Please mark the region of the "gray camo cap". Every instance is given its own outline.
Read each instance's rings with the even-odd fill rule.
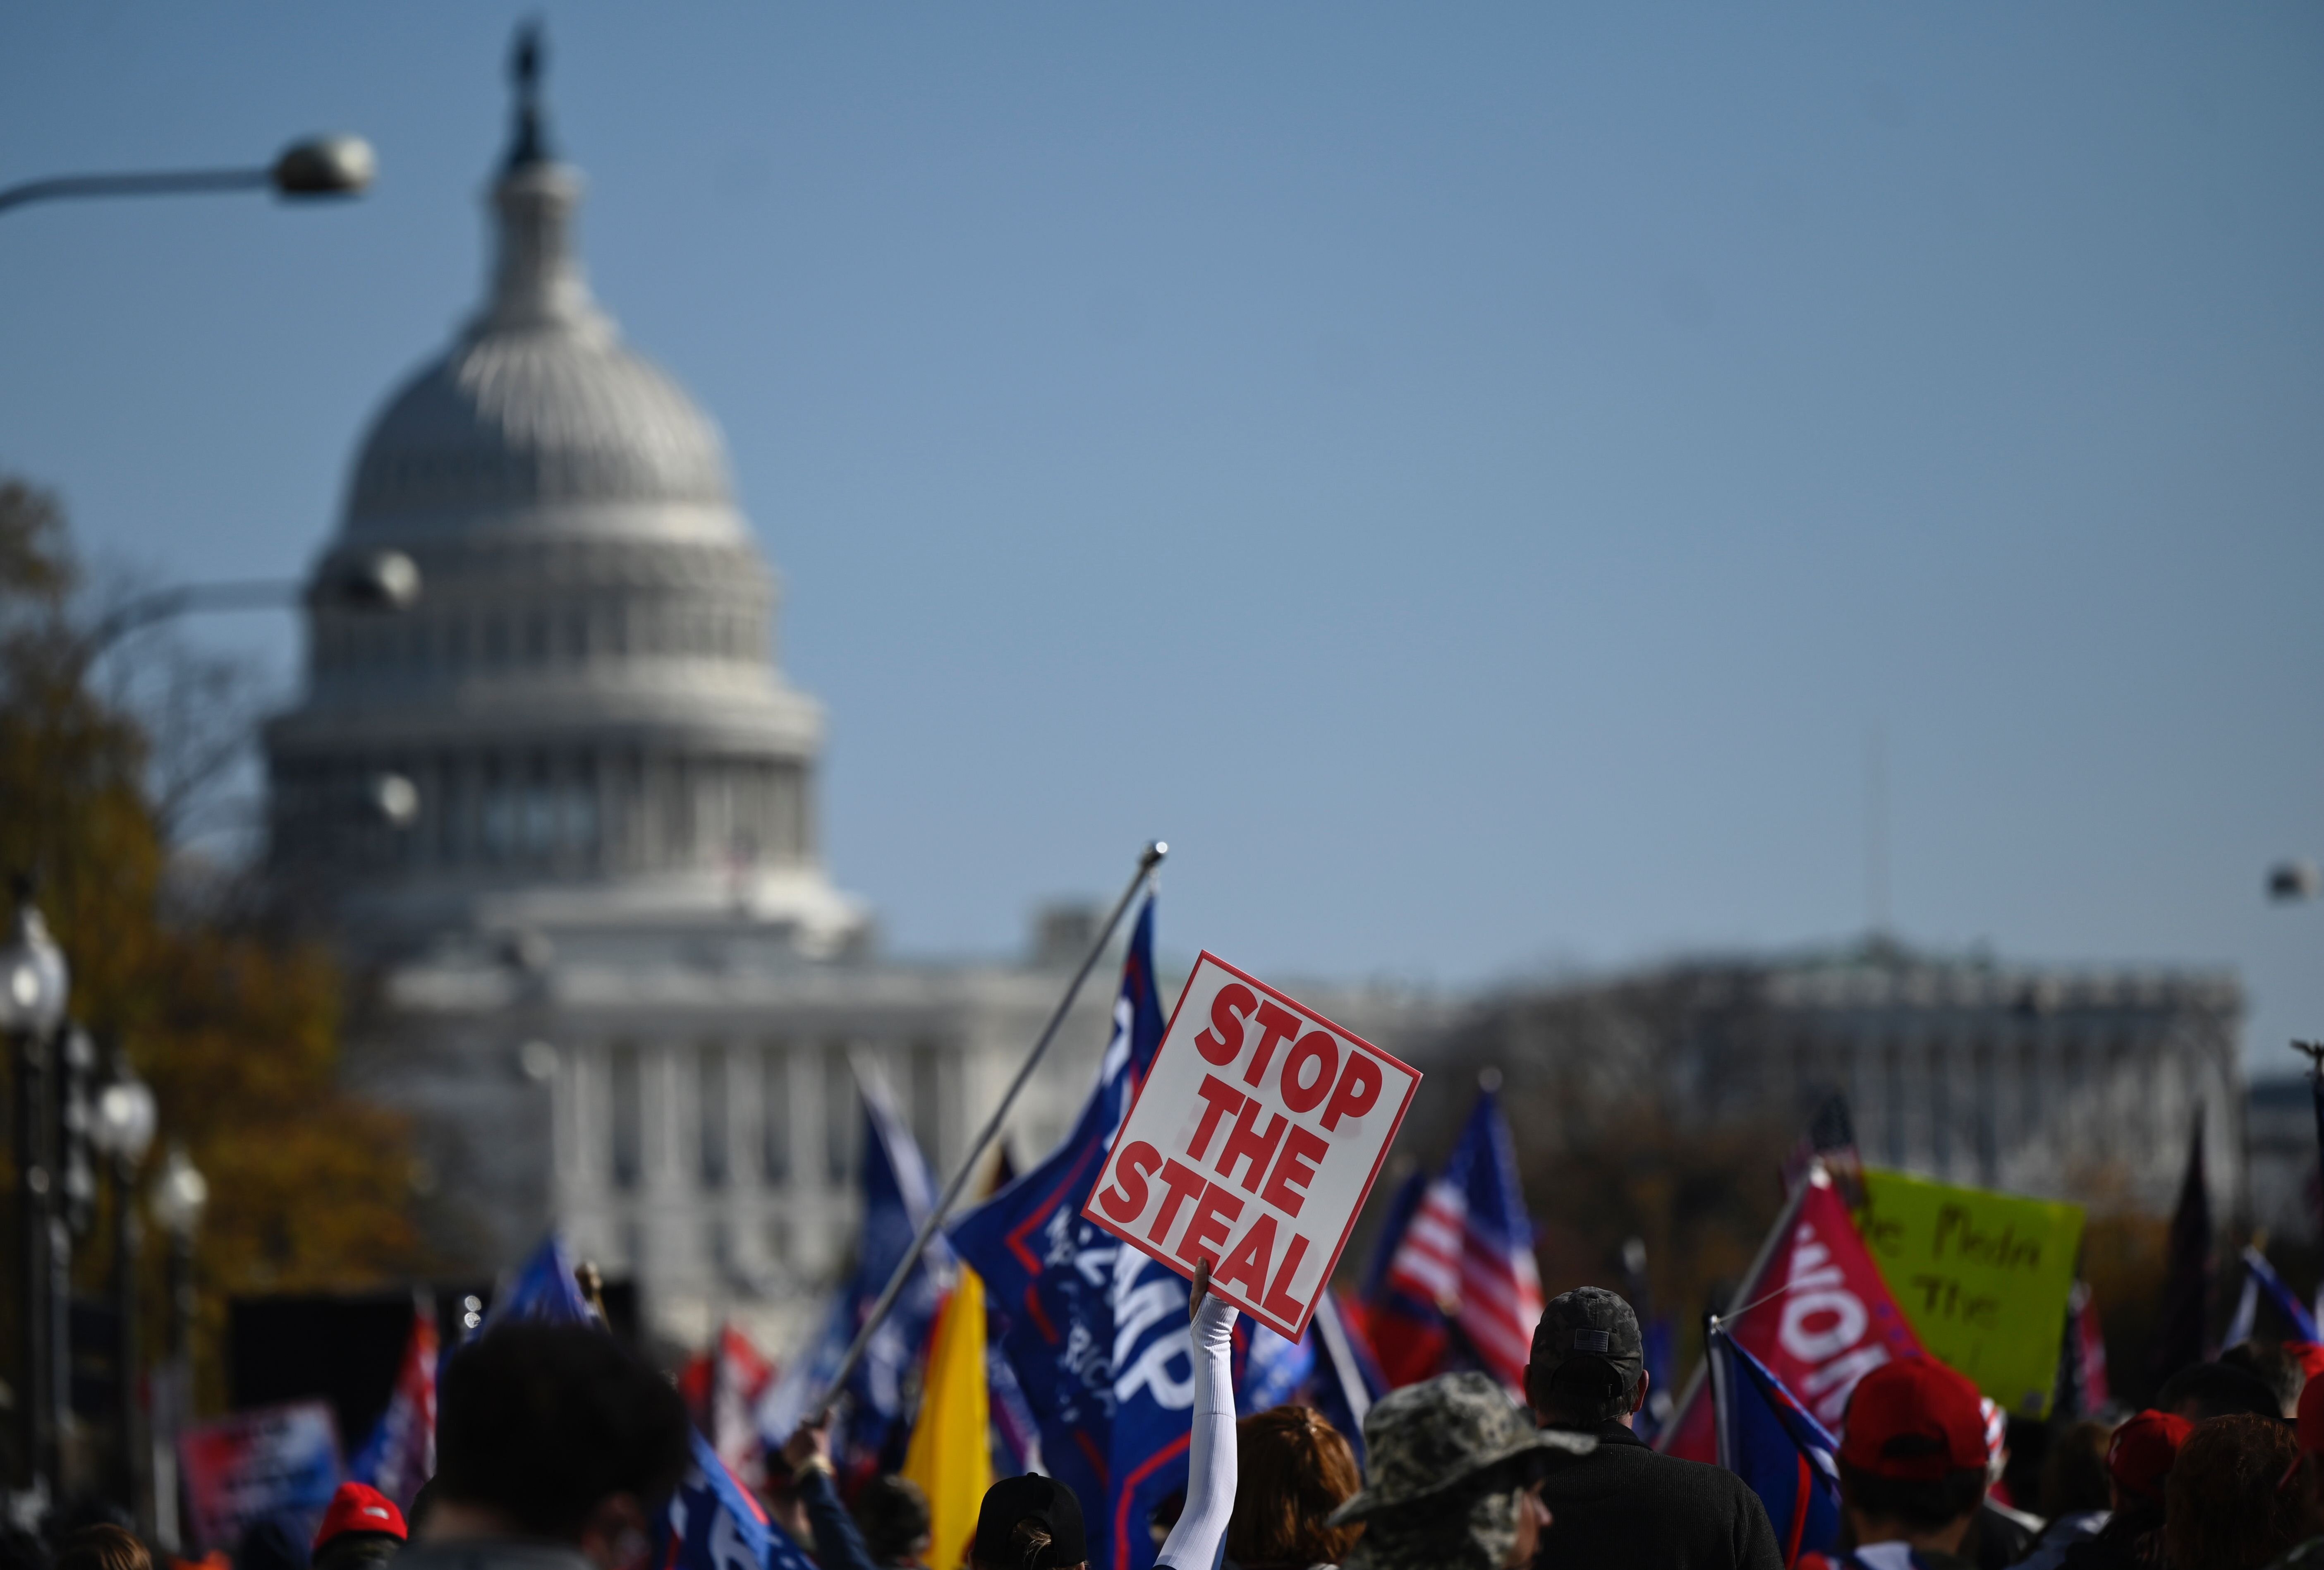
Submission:
[[[1493,1466],[1534,1452],[1585,1455],[1598,1446],[1594,1437],[1561,1430],[1536,1430],[1527,1414],[1488,1375],[1471,1371],[1446,1375],[1391,1392],[1371,1407],[1362,1427],[1370,1473],[1365,1488],[1333,1511],[1326,1523],[1335,1528],[1434,1498]]]

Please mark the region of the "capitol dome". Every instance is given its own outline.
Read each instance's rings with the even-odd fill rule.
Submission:
[[[281,884],[317,892],[359,935],[405,943],[455,930],[737,920],[788,936],[808,955],[844,950],[867,929],[862,908],[830,888],[821,869],[813,789],[823,733],[820,706],[783,679],[773,653],[777,585],[735,503],[717,426],[673,378],[627,347],[588,290],[572,236],[583,181],[549,152],[538,97],[538,51],[530,39],[519,47],[517,130],[490,197],[498,245],[485,300],[447,349],[403,383],[372,423],[352,467],[341,527],[314,568],[305,697],[269,726],[271,863]],[[417,604],[398,614],[350,605],[326,590],[383,550],[410,556],[423,585]]]
[[[494,329],[488,322],[407,383],[374,425],[355,466],[348,508],[349,531],[401,524],[424,513],[468,514],[481,509],[573,501],[725,505],[730,500],[724,451],[715,427],[670,377],[620,345],[609,331]]]

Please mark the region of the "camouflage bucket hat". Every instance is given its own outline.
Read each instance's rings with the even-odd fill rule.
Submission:
[[[1489,1468],[1529,1453],[1587,1454],[1598,1446],[1593,1437],[1564,1431],[1536,1429],[1529,1418],[1490,1377],[1477,1371],[1450,1374],[1391,1392],[1371,1407],[1362,1427],[1370,1470],[1366,1487],[1333,1511],[1327,1523],[1335,1528],[1437,1496]]]

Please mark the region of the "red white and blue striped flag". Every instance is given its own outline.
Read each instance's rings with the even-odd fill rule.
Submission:
[[[1517,1178],[1511,1135],[1493,1090],[1483,1087],[1448,1162],[1410,1218],[1388,1270],[1388,1284],[1395,1290],[1438,1304],[1480,1365],[1522,1398],[1524,1372],[1544,1301],[1533,1250],[1533,1230]]]

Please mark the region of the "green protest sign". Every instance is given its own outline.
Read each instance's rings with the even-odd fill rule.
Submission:
[[[1969,1378],[1998,1404],[2020,1417],[2048,1417],[2085,1213],[2076,1205],[1941,1184],[1896,1172],[1868,1168],[1863,1172],[1866,1205],[1859,1218],[1863,1237],[1895,1298],[1925,1349]]]

